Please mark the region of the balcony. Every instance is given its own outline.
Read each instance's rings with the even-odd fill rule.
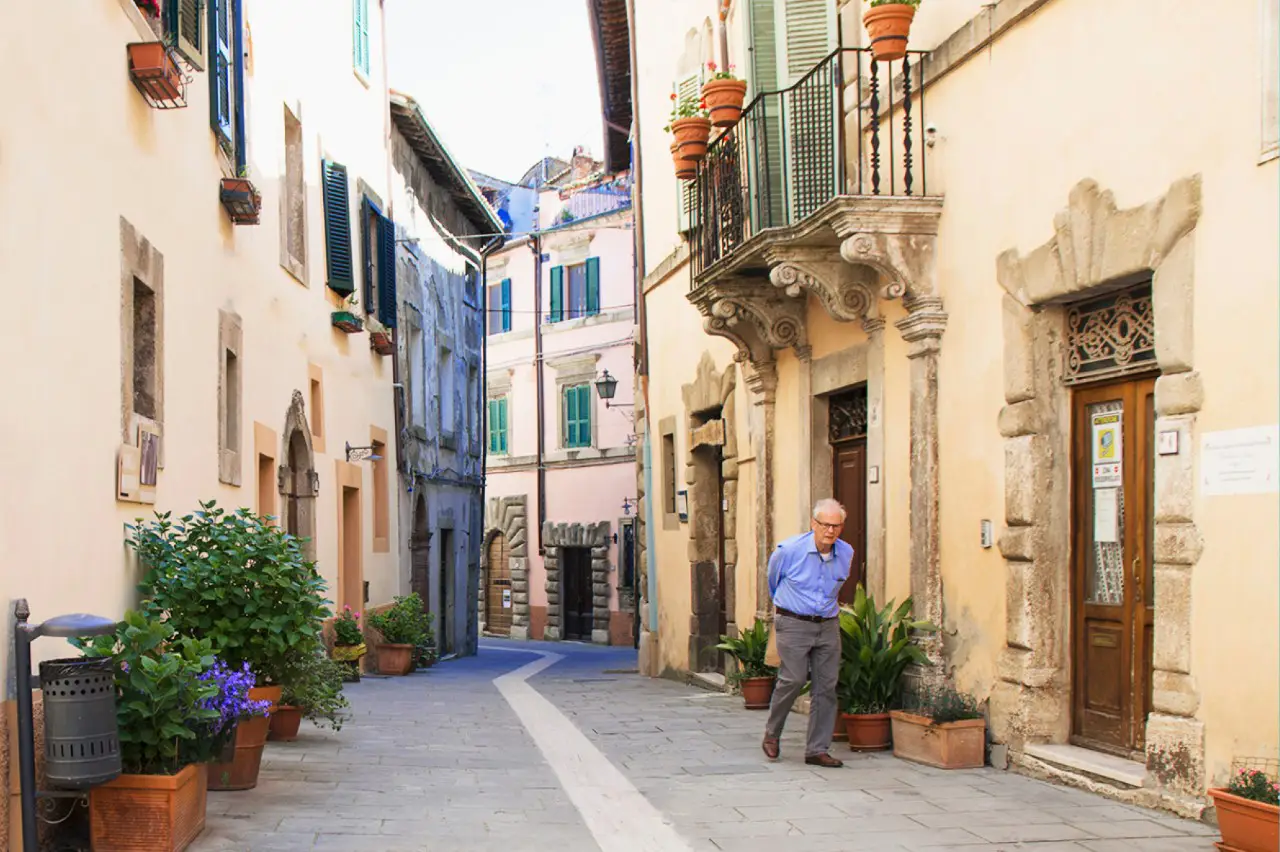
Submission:
[[[926,81],[922,77],[924,51],[912,51],[895,63],[875,62],[866,48],[836,49],[790,88],[760,94],[748,105],[738,123],[713,141],[698,168],[689,197],[694,291],[726,276],[769,275],[771,248],[799,248],[838,251],[844,239],[854,232],[896,227],[884,219],[936,219],[941,200],[929,195],[927,147],[924,143]]]

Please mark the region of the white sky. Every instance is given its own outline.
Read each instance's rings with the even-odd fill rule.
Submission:
[[[391,87],[414,98],[461,166],[513,182],[543,156],[569,157],[575,145],[583,145],[594,157],[601,157],[602,140],[598,80],[585,0],[386,0],[388,72]]]

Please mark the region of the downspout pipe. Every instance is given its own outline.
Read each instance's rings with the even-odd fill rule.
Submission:
[[[480,425],[481,455],[480,488],[481,547],[483,547],[484,521],[484,509],[486,502],[487,476],[487,447],[486,442],[488,434],[487,411],[487,361],[489,317],[487,267],[488,256],[504,243],[505,237],[498,235],[486,242],[480,249],[481,332],[481,362],[479,379],[481,386],[477,394],[479,413],[477,421]]]
[[[542,238],[540,230],[535,229],[526,241],[534,256],[534,297],[535,303],[534,328],[535,355],[534,360],[537,414],[536,419],[536,468],[537,510],[536,544],[538,555],[543,555],[542,527],[546,520],[546,474],[544,449],[545,437],[545,400],[543,356],[542,321],[541,307],[542,301]]]

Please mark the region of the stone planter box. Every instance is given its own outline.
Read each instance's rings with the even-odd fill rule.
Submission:
[[[973,719],[937,724],[931,719],[902,711],[890,712],[892,732],[893,754],[897,757],[944,769],[980,768],[985,765],[985,719]]]

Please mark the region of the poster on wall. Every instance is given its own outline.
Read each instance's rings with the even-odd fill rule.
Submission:
[[[1122,413],[1118,411],[1092,414],[1092,441],[1093,489],[1104,489],[1119,488],[1122,484]]]
[[[505,587],[502,591],[502,607],[507,609],[511,608],[511,590]]]

